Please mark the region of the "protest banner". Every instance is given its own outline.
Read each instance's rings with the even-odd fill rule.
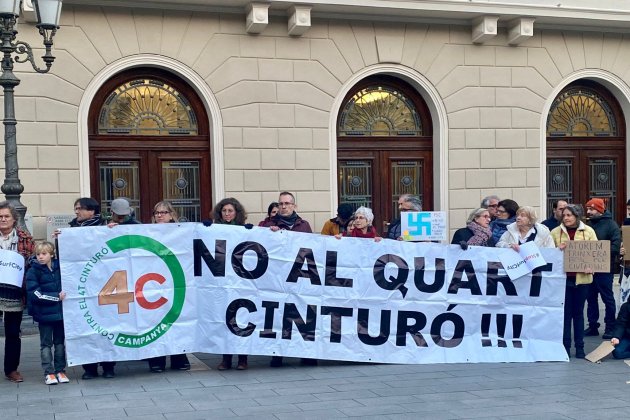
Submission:
[[[604,240],[602,241],[568,241],[564,250],[564,268],[565,272],[570,272],[583,273],[589,271],[593,273],[601,272],[605,273],[609,273],[611,268],[610,246],[610,241]]]
[[[100,361],[129,360],[188,352],[276,355],[322,359],[399,363],[568,361],[562,342],[564,279],[561,252],[555,249],[541,249],[547,264],[512,283],[496,255],[513,250],[473,247],[465,251],[458,246],[385,240],[379,242],[356,238],[336,238],[318,235],[233,226],[188,223],[64,229],[59,237],[63,289],[68,293],[63,305],[69,365]]]
[[[446,212],[430,212],[403,212],[400,214],[401,220],[401,233],[404,241],[442,241],[447,240],[447,219]]]
[[[24,276],[24,265],[25,261],[23,256],[16,252],[7,250],[0,250],[0,283],[7,284],[19,287],[22,287]]]
[[[514,251],[511,253],[500,253],[499,258],[506,272],[511,280],[514,280],[532,272],[536,268],[546,265],[546,262],[543,257],[538,246],[532,241],[520,245],[518,252]]]

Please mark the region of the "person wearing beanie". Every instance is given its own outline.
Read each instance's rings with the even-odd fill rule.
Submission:
[[[612,215],[606,208],[606,204],[604,200],[600,198],[593,198],[586,203],[586,211],[588,218],[588,225],[592,227],[597,236],[598,240],[609,240],[611,248],[611,268],[610,272],[604,273],[595,273],[593,277],[593,282],[588,286],[587,303],[587,312],[588,326],[585,331],[585,336],[599,336],[599,315],[598,296],[600,294],[605,307],[604,321],[605,325],[604,333],[602,338],[606,340],[610,340],[615,326],[616,307],[613,290],[613,279],[617,261],[619,256],[621,244],[621,234],[620,229],[616,222],[612,219]]]
[[[326,221],[321,231],[321,234],[330,236],[341,235],[345,235],[348,229],[348,223],[351,219],[354,212],[352,205],[348,203],[341,203],[337,209],[337,216],[333,218]]]

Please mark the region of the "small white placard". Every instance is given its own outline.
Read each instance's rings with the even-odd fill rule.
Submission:
[[[507,274],[512,281],[523,276],[531,272],[536,268],[546,265],[546,262],[542,255],[538,246],[533,242],[527,242],[519,246],[519,252],[503,253],[498,254],[500,260]]]
[[[0,283],[2,283],[22,287],[24,276],[24,257],[17,252],[5,250],[0,250]]]

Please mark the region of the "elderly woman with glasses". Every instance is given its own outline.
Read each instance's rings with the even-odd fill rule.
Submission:
[[[468,245],[478,246],[493,247],[495,243],[492,237],[492,233],[489,227],[491,217],[487,208],[477,208],[471,212],[468,218],[466,227],[458,229],[454,235],[451,244],[461,245],[462,249],[467,249]]]
[[[152,220],[154,224],[173,223],[177,223],[179,219],[176,211],[170,202],[166,201],[160,201],[153,207],[153,216]],[[171,369],[176,370],[190,370],[191,366],[186,354],[170,355],[171,365]],[[148,361],[149,367],[151,372],[158,373],[163,372],[166,368],[166,356],[156,356],[158,357],[149,358]]]
[[[576,358],[585,358],[584,345],[584,308],[588,290],[587,285],[593,282],[593,274],[591,270],[582,273],[566,272],[563,343],[568,355],[570,355],[571,341],[571,329],[573,325],[573,337]],[[561,224],[550,232],[556,246],[561,250],[565,249],[569,241],[598,241],[595,231],[580,220],[583,215],[581,206],[570,204],[563,211]]]
[[[369,208],[362,206],[355,211],[353,216],[354,220],[353,225],[353,229],[346,232],[345,236],[361,238],[367,238],[374,239],[377,243],[382,239],[378,234],[375,228],[372,224],[374,217],[373,211]],[[334,236],[339,239],[344,235],[338,234]]]
[[[556,247],[547,227],[537,222],[537,215],[535,209],[529,206],[523,206],[516,211],[516,221],[508,225],[506,231],[501,237],[495,247],[511,248],[518,252],[522,244],[529,242],[533,242],[538,246],[551,248]]]

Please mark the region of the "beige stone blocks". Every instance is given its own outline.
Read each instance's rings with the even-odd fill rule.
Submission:
[[[514,188],[512,191],[512,199],[516,201],[521,206],[527,205],[539,208],[541,203],[540,202],[540,188]]]
[[[217,68],[206,80],[211,88],[215,92],[219,92],[228,87],[242,81],[249,80],[258,80],[258,60],[251,58],[229,58],[226,62]]]
[[[312,170],[280,170],[278,173],[278,183],[280,191],[312,191],[314,188],[314,175]]]
[[[56,124],[52,123],[19,122],[16,128],[17,137],[20,144],[31,144],[54,145],[57,143],[57,135]]]
[[[225,148],[243,148],[243,128],[239,127],[223,127],[223,140]]]
[[[466,170],[466,175],[465,186],[467,189],[484,188],[491,188],[496,186],[497,180],[498,176],[495,176],[495,169],[485,169],[483,170]]]
[[[341,82],[334,77],[321,63],[314,61],[294,61],[294,80],[307,82],[333,96],[337,95],[341,86]]]
[[[293,81],[293,62],[289,60],[265,59],[259,59],[258,63],[259,71],[259,80],[280,81]]]
[[[282,149],[313,149],[313,130],[309,128],[285,128],[279,130],[278,147]]]
[[[535,128],[540,126],[541,122],[541,115],[540,113],[524,109],[516,108],[512,108],[512,124],[513,128]]]
[[[240,45],[240,56],[245,57],[274,58],[276,53],[276,43],[274,38],[270,37],[250,35],[239,37]]]
[[[45,193],[56,193],[60,191],[60,186],[58,172],[56,169],[46,170],[37,170],[32,169],[28,170],[19,170],[19,176],[22,184],[24,185],[25,191]]]
[[[528,149],[511,149],[512,157],[512,167],[516,168],[539,167],[545,163],[541,161],[540,149],[536,148],[532,148]]]
[[[465,131],[466,140],[465,144],[467,149],[480,149],[495,148],[495,130],[486,129],[478,130],[469,129]]]
[[[329,170],[314,170],[313,173],[314,182],[313,183],[313,189],[316,191],[329,191],[331,183],[331,174]]]
[[[356,38],[352,28],[348,22],[344,21],[338,21],[330,25],[330,29],[329,31],[330,37],[337,47],[350,67],[352,72],[356,72],[365,66],[365,64]]]
[[[292,169],[296,168],[296,152],[293,150],[261,150],[262,163],[261,168],[264,169]],[[303,153],[308,153],[306,151],[300,152],[300,156]]]
[[[328,112],[332,108],[333,97],[310,84],[303,82],[277,82],[277,97],[279,103],[293,103],[298,104]]]
[[[509,187],[527,187],[527,173],[525,169],[496,169],[496,178],[497,182],[496,186],[504,188]]]
[[[506,66],[515,68],[519,66],[527,66],[527,48],[506,46],[495,46],[496,58],[496,66]]]
[[[464,65],[464,55],[465,47],[458,45],[444,45],[440,50],[438,56],[433,61],[429,63],[430,67],[426,73],[427,78],[435,84],[437,84],[448,74],[455,68],[458,66]]]
[[[250,104],[224,109],[222,111],[223,123],[225,127],[256,127],[260,126],[260,109],[261,105],[257,104]]]
[[[459,111],[450,112],[448,116],[449,126],[451,129],[466,128],[480,128],[480,112],[478,108],[470,108]]]
[[[464,189],[460,190],[449,190],[449,204],[452,209],[469,209],[476,208],[479,204],[481,197],[479,189]]]
[[[190,65],[205,78],[206,78],[232,57],[234,57],[238,54],[239,46],[239,37],[234,35],[220,34],[215,34],[201,51],[192,50],[187,47],[181,49],[178,58],[185,63]]]
[[[40,169],[77,169],[79,165],[78,152],[78,148],[74,146],[38,146],[37,149],[38,160]],[[23,152],[21,148],[19,152]]]
[[[330,191],[302,191],[297,193],[297,202],[300,208],[311,211],[329,211],[330,203]]]
[[[40,215],[57,214],[72,214],[72,206],[74,202],[78,197],[76,193],[57,193],[53,194],[39,194],[41,204]]]
[[[79,169],[73,170],[58,170],[59,180],[59,192],[64,193],[76,193],[78,196],[80,189],[80,178]]]
[[[405,31],[405,27],[402,25],[398,26],[384,25],[375,24],[376,44],[379,62],[385,62],[400,63],[402,59]]]
[[[542,112],[544,105],[545,99],[534,93],[528,89],[522,88],[496,88],[496,105],[500,107],[509,107],[520,108],[535,112]]]
[[[495,106],[495,88],[489,87],[465,87],[449,96],[448,98],[444,99],[444,104],[448,112],[453,112],[470,108],[487,107]]]
[[[505,87],[510,86],[512,82],[511,77],[511,68],[507,67],[480,67],[480,82],[482,86],[486,86]]]
[[[496,52],[496,48],[494,46],[474,45],[465,45],[465,64],[468,65],[495,66],[496,64],[495,56]]]
[[[555,86],[563,77],[552,60],[547,50],[542,48],[528,48],[528,66],[535,68],[545,79],[550,85]]]
[[[497,129],[496,132],[496,148],[523,148],[527,147],[527,134],[526,130],[518,129]]]
[[[542,186],[540,185],[541,177],[540,179],[541,169],[539,168],[528,168],[526,169],[527,181],[527,186],[530,187],[538,187]]]
[[[240,170],[225,170],[225,182],[224,186],[226,191],[244,191],[244,171]]]
[[[330,140],[329,133],[328,129],[320,128],[315,128],[312,130],[313,134],[313,149],[323,149],[330,150]]]
[[[481,163],[479,150],[449,150],[449,169],[467,169],[480,168],[480,163]]]
[[[37,121],[46,122],[66,122],[75,123],[77,120],[77,115],[78,111],[77,106],[71,105],[46,98],[40,97],[35,99],[36,115]]]
[[[443,98],[446,98],[465,87],[474,86],[480,86],[480,74],[479,67],[473,66],[458,66],[442,79],[436,87]]]
[[[323,111],[305,106],[299,105],[295,105],[295,127],[306,127],[323,128],[328,127],[329,123],[329,119],[330,115],[329,112]]]
[[[462,189],[466,188],[466,170],[449,170],[449,189],[453,190],[458,189]]]
[[[511,150],[493,149],[486,150],[482,150],[480,154],[480,168],[508,168],[512,166],[512,159]]]
[[[224,152],[224,163],[225,169],[261,169],[261,150],[243,149],[226,149]]]
[[[243,128],[243,148],[278,148],[278,129],[272,128]]]
[[[502,129],[512,127],[512,112],[511,108],[489,107],[479,108],[479,124],[480,128],[491,128]]]
[[[295,127],[295,106],[291,104],[264,103],[260,105],[260,125],[264,127]]]
[[[220,92],[216,93],[216,97],[221,107],[226,108],[248,104],[257,103],[276,102],[276,83],[259,81],[249,81],[245,80],[230,86]]]
[[[351,75],[350,69],[339,51],[331,40],[312,39],[311,42],[311,59],[318,61],[339,81],[346,81]]]
[[[465,136],[466,130],[464,129],[449,129],[449,135],[448,139],[449,143],[449,149],[464,149],[466,146],[465,142],[467,137]]]
[[[56,132],[57,144],[63,145],[67,145],[78,146],[78,129],[76,123],[57,123],[56,126]]]
[[[274,59],[306,60],[310,58],[311,54],[310,47],[310,41],[309,39],[294,37],[280,37],[275,39],[276,45],[276,55]]]
[[[262,191],[277,190],[279,185],[278,180],[278,171],[253,171],[244,171],[244,191]]]
[[[297,152],[296,169],[329,169],[330,163],[330,155],[328,150],[306,150]]]

